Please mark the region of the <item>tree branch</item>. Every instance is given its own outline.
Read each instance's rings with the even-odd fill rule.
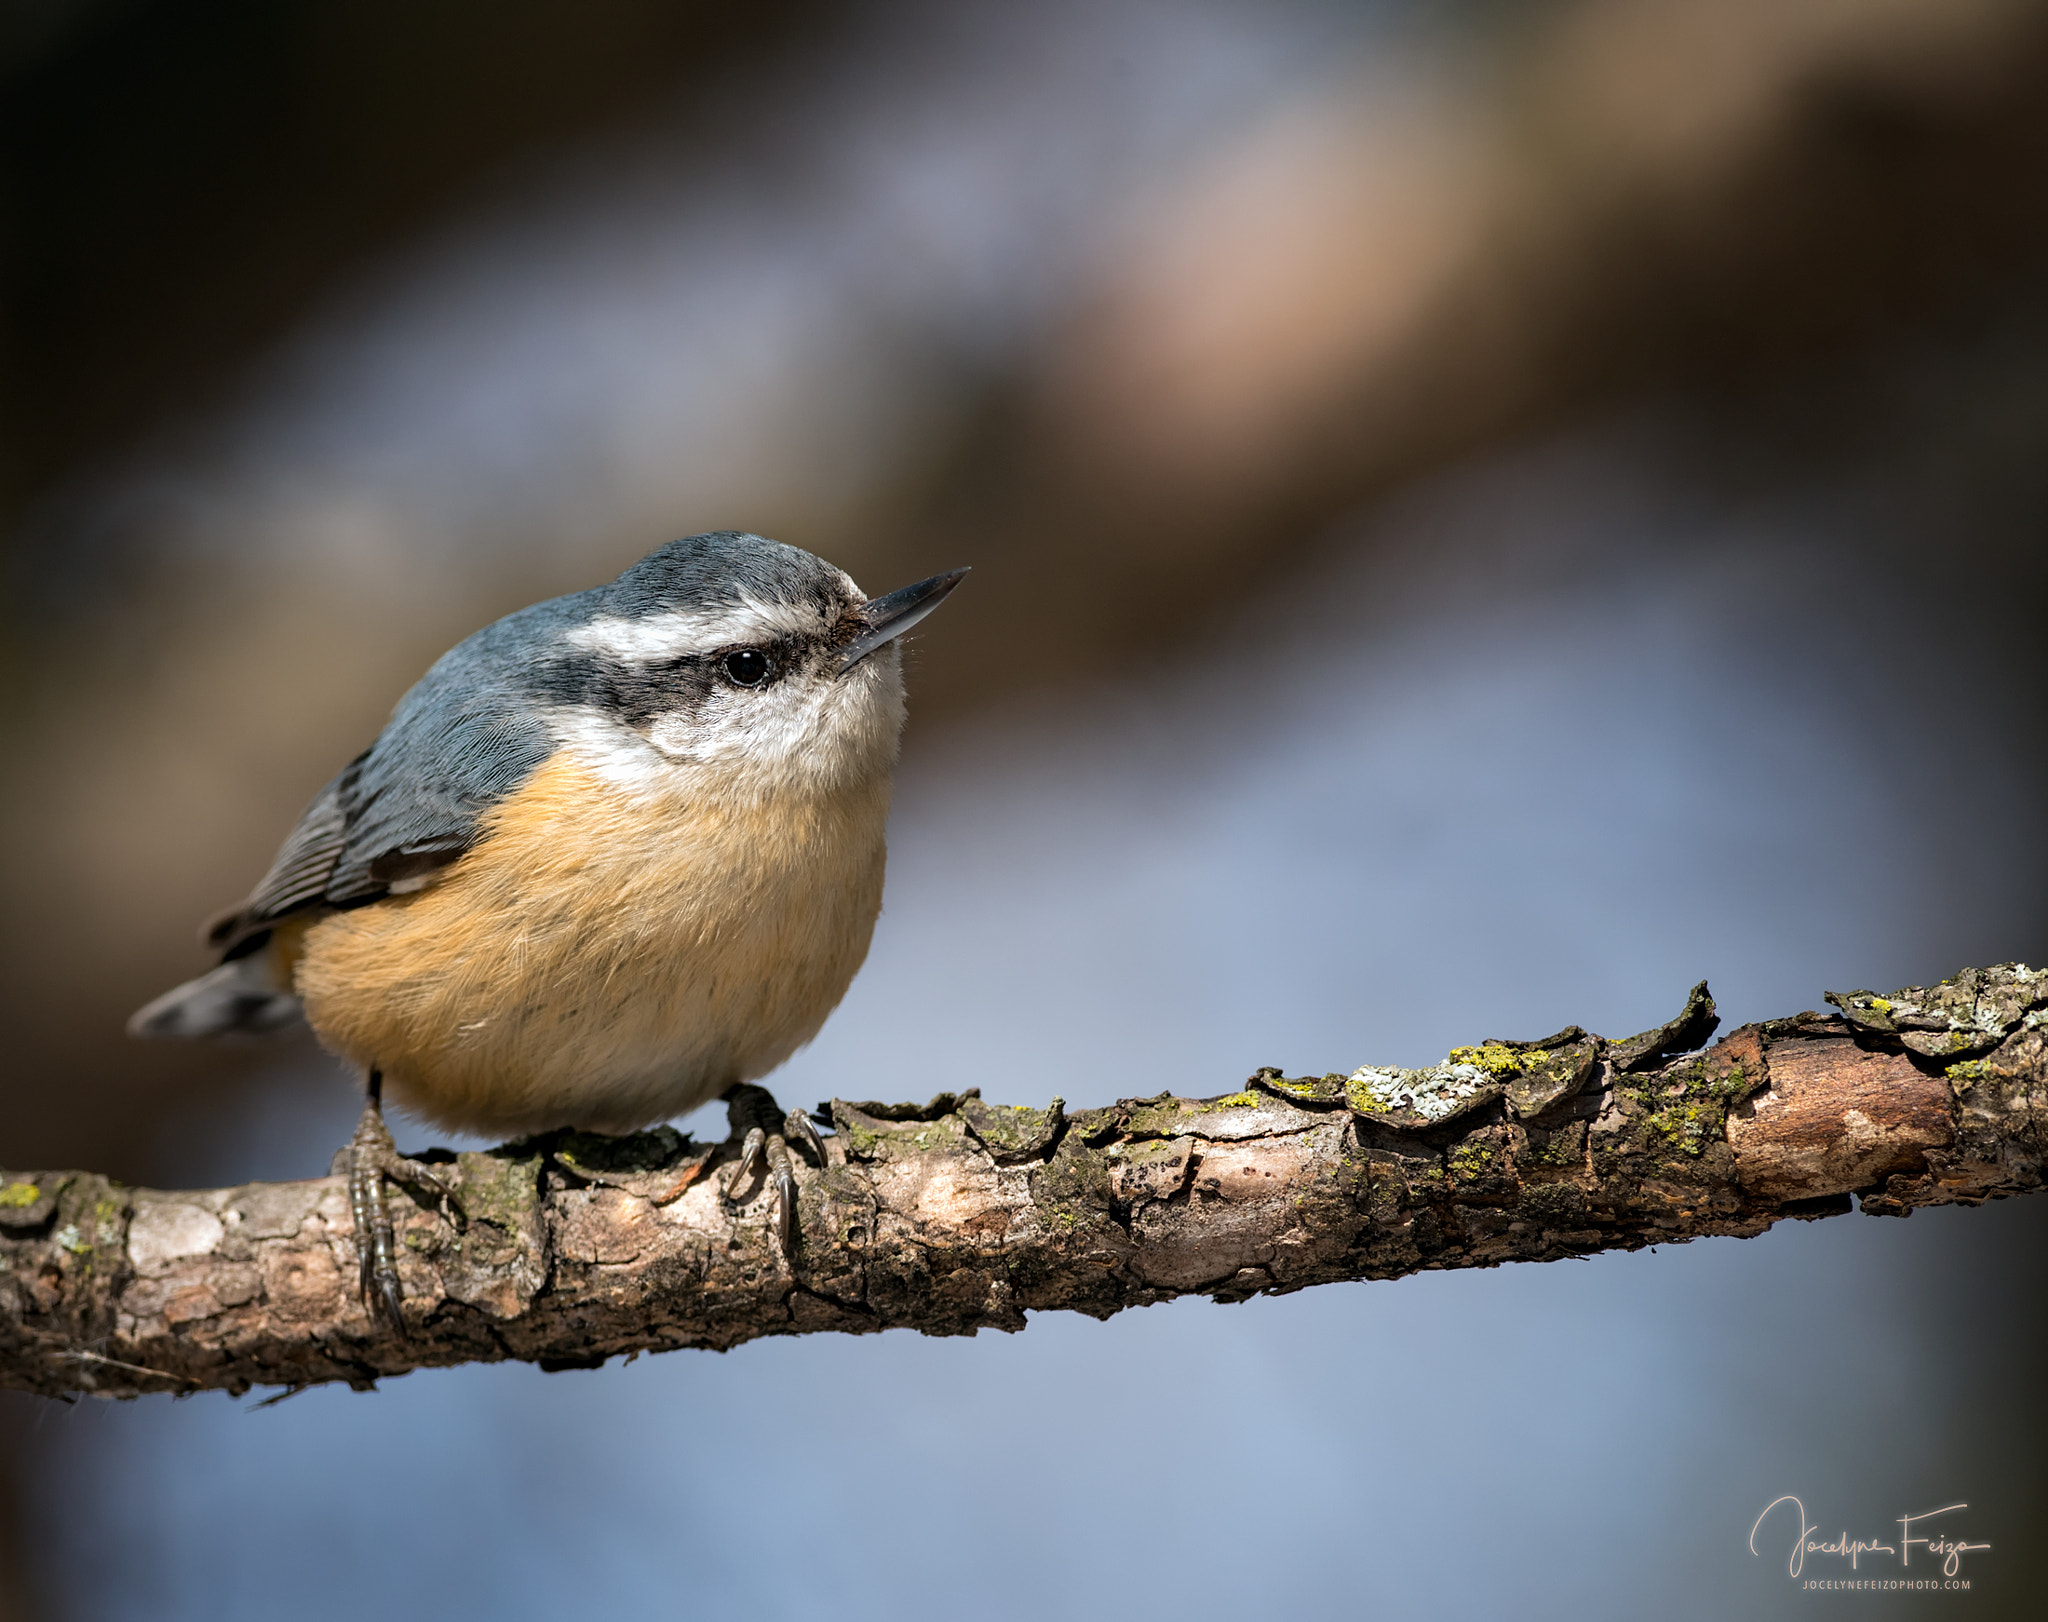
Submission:
[[[550,1368],[592,1366],[617,1353],[735,1345],[761,1335],[908,1327],[939,1335],[1024,1327],[1026,1309],[1111,1313],[1192,1292],[1227,1301],[1325,1283],[1761,1232],[1780,1219],[1862,1210],[1889,1215],[2039,1189],[2048,1131],[2048,972],[2005,965],[1886,997],[1828,994],[1838,1010],[1745,1027],[1698,1053],[1717,1022],[1703,985],[1669,1026],[1620,1042],[1569,1029],[1537,1043],[1482,1042],[1430,1069],[1290,1079],[1264,1069],[1240,1093],[1202,1101],[1165,1095],[1077,1113],[986,1105],[973,1091],[922,1106],[832,1103],[826,1168],[798,1164],[801,1233],[793,1259],[776,1249],[769,1189],[721,1190],[730,1145],[696,1145],[670,1128],[617,1139],[562,1132],[484,1153],[429,1153],[462,1201],[454,1216],[399,1200],[409,1338],[383,1331],[356,1299],[354,1234],[341,1178],[180,1193],[127,1188],[90,1173],[15,1174],[0,1186],[0,1384],[54,1395],[368,1383],[418,1367],[520,1357]]]

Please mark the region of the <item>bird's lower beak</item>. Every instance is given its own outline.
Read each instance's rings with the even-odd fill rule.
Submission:
[[[841,651],[841,673],[850,670],[871,654],[907,632],[938,607],[970,570],[964,567],[922,581],[868,602],[862,611],[869,627]]]

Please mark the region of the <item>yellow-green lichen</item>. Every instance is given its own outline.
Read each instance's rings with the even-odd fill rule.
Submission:
[[[1644,1118],[1644,1126],[1690,1157],[1698,1157],[1709,1142],[1720,1136],[1724,1130],[1725,1112],[1707,1105],[1681,1102]]]
[[[29,1182],[12,1182],[0,1188],[0,1208],[23,1208],[33,1204],[41,1197],[41,1191],[37,1185]]]
[[[1493,1156],[1484,1144],[1467,1142],[1452,1150],[1448,1158],[1448,1169],[1453,1179],[1475,1181],[1489,1174],[1493,1169]]]
[[[1201,1113],[1234,1108],[1257,1108],[1262,1101],[1256,1093],[1246,1090],[1235,1094],[1214,1099],[1198,1106],[1196,1112]]]
[[[1446,1063],[1453,1066],[1472,1066],[1497,1079],[1505,1079],[1519,1073],[1524,1068],[1526,1057],[1524,1052],[1497,1042],[1487,1042],[1477,1046],[1463,1046],[1452,1049],[1447,1057]]]
[[[1702,1055],[1629,1090],[1643,1112],[1640,1118],[1643,1129],[1690,1157],[1699,1157],[1710,1144],[1725,1137],[1727,1110],[1754,1088],[1743,1066]]]
[[[1313,1098],[1317,1096],[1317,1084],[1314,1080],[1291,1081],[1270,1074],[1266,1079],[1266,1085],[1287,1095],[1299,1098]],[[1252,1094],[1245,1093],[1233,1096],[1241,1098],[1250,1098]]]

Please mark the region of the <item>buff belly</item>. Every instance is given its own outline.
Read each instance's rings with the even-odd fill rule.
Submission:
[[[775,1067],[817,1032],[865,957],[881,898],[888,777],[848,792],[706,807],[699,797],[622,790],[560,756],[487,817],[478,843],[427,889],[325,917],[304,933],[294,978],[312,1027],[332,1052],[383,1072],[388,1099],[440,1127],[496,1136],[571,1126],[618,1133],[668,1119]]]

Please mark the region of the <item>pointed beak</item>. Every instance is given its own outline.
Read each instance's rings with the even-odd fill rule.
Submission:
[[[909,631],[937,608],[971,570],[964,567],[922,581],[868,602],[862,612],[869,627],[841,651],[841,673],[849,671],[872,653]]]

